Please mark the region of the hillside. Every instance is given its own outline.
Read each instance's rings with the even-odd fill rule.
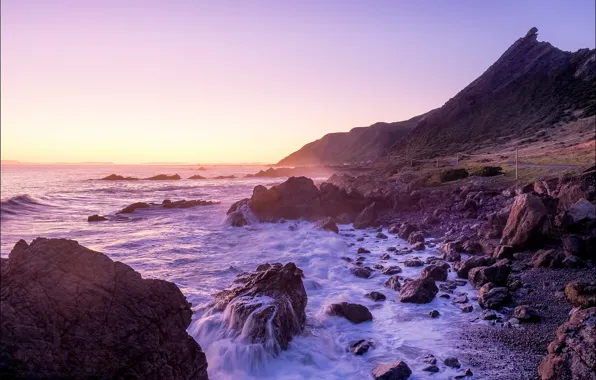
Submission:
[[[366,128],[356,128],[347,133],[333,133],[306,145],[301,149],[280,161],[279,165],[305,165],[364,161],[382,157],[390,150],[394,158],[425,158],[470,151],[490,147],[497,147],[522,137],[530,137],[529,142],[544,129],[552,128],[596,114],[596,50],[582,49],[572,53],[563,51],[546,42],[538,42],[536,28],[532,28],[525,36],[519,39],[490,67],[480,76],[438,109],[403,122],[389,123],[378,123]]]
[[[281,160],[277,165],[289,166],[327,164],[338,164],[359,162],[377,159],[387,153],[395,143],[408,134],[427,114],[423,114],[406,121],[389,123],[380,122],[367,127],[360,127],[354,128],[348,132],[332,133],[325,135],[320,139],[307,144],[300,149]]]

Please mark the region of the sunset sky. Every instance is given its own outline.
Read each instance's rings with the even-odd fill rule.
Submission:
[[[42,162],[71,161],[109,161],[119,163],[162,161],[205,163],[244,162],[275,162],[307,143],[330,132],[343,131],[381,121],[400,121],[440,106],[491,65],[516,40],[534,26],[539,28],[539,38],[565,50],[594,47],[594,0],[556,1],[276,1],[154,1],[150,0],[54,1],[3,0],[1,12],[1,159]]]

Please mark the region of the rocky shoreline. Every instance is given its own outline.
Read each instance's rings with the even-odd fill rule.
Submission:
[[[228,223],[239,228],[254,223],[286,223],[290,231],[297,227],[293,220],[309,220],[318,228],[343,235],[352,253],[341,258],[355,279],[383,278],[378,289],[364,295],[375,303],[390,299],[404,303],[425,304],[441,299],[462,315],[470,315],[470,323],[462,325],[455,356],[437,358],[428,354],[411,359],[377,363],[371,375],[376,379],[405,379],[414,374],[439,372],[459,378],[540,379],[593,378],[596,361],[589,348],[595,345],[596,284],[595,259],[596,229],[594,167],[577,174],[547,178],[522,186],[499,176],[472,176],[429,186],[427,174],[394,176],[375,173],[356,177],[334,175],[318,186],[308,177],[293,177],[273,187],[255,186],[252,196],[234,203],[228,211]],[[207,362],[200,346],[186,333],[192,313],[189,303],[174,284],[158,280],[145,280],[129,267],[65,239],[38,239],[29,244],[20,240],[7,259],[2,259],[2,327],[0,374],[20,378],[56,376],[82,378],[91,373],[105,373],[105,377],[207,379]],[[216,294],[206,313],[226,330],[226,335],[260,345],[273,356],[288,348],[292,338],[304,332],[307,298],[301,269],[291,263],[260,263],[254,271],[239,274],[230,287]],[[368,323],[374,318],[368,306],[350,301],[331,303],[325,313],[334,318],[343,318],[354,324]],[[345,348],[357,355],[366,355],[377,343],[364,337]],[[183,208],[210,204],[203,201],[177,201],[155,206],[170,208]],[[425,318],[442,318],[440,311],[432,309]],[[387,250],[377,256],[379,241]],[[41,351],[50,350],[51,356],[42,356]],[[402,244],[389,244],[397,237]]]

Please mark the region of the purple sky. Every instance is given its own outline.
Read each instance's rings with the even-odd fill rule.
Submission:
[[[128,163],[151,161],[226,162],[273,162],[328,132],[343,131],[381,121],[399,121],[441,106],[493,63],[512,43],[535,25],[539,30],[539,38],[567,51],[595,45],[595,0],[555,1],[292,1],[52,1],[2,0],[2,64],[2,158],[29,161],[108,161]]]

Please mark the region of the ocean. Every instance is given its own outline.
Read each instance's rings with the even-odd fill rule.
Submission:
[[[434,374],[421,371],[426,365],[420,358],[429,353],[436,356],[440,367],[444,358],[458,355],[458,335],[461,322],[476,317],[479,309],[467,315],[447,299],[436,297],[431,303],[422,305],[399,303],[397,292],[382,286],[388,277],[377,272],[371,279],[357,278],[349,272],[349,264],[340,257],[356,258],[357,247],[370,249],[365,264],[373,266],[390,246],[408,246],[407,242],[388,234],[390,239],[377,239],[375,230],[353,230],[351,225],[340,225],[340,234],[315,229],[310,222],[256,223],[240,228],[226,224],[226,211],[233,202],[249,196],[256,184],[271,185],[283,182],[286,178],[242,178],[265,168],[256,166],[205,166],[206,171],[198,171],[199,166],[171,165],[106,165],[6,165],[1,169],[1,256],[7,257],[15,243],[22,238],[28,242],[37,237],[74,239],[82,245],[129,265],[147,278],[158,278],[174,282],[193,305],[194,315],[188,330],[206,352],[211,379],[370,379],[375,365],[404,359],[414,373],[412,379],[449,379],[457,373],[455,369],[446,369]],[[289,349],[275,356],[260,347],[230,335],[218,315],[206,317],[204,312],[214,293],[230,285],[237,274],[254,269],[261,263],[293,262],[305,272],[304,282],[308,297],[306,330],[290,342]],[[116,212],[131,203],[140,201],[160,203],[164,200],[197,199],[220,201],[218,205],[179,209],[138,210],[124,217],[102,222],[89,223],[86,218],[93,213],[115,217]],[[363,304],[371,310],[373,321],[355,325],[342,318],[327,316],[326,310],[330,303],[345,301]],[[437,254],[435,247],[423,251],[400,256],[392,255],[387,264],[401,265],[403,277],[419,278],[421,268],[403,267],[403,260],[416,256],[422,259]],[[98,179],[113,173],[142,178],[160,174],[178,174],[184,179],[172,181],[103,181]],[[374,347],[362,357],[349,352],[350,343],[362,339],[373,340]],[[384,292],[387,301],[374,302],[363,295],[374,290]],[[185,179],[195,174],[207,177],[234,175],[240,178],[195,180]],[[472,296],[476,293],[467,285],[456,289]],[[432,320],[428,314],[433,309],[439,310],[441,317]],[[455,279],[455,273],[449,272],[449,279]],[[287,227],[292,224],[298,227],[292,231]]]

